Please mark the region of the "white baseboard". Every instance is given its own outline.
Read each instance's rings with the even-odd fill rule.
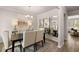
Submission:
[[[58,42],[58,38],[51,35],[46,34],[46,38],[48,38],[48,39],[53,41]]]
[[[56,47],[61,48],[64,46],[64,45],[64,41],[62,45],[59,45]]]

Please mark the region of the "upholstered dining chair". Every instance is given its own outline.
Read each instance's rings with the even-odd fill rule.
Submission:
[[[9,34],[12,34],[8,32],[10,31],[3,31],[2,33],[1,31],[2,41],[3,39],[4,49],[6,53],[8,50],[12,49],[12,45],[11,42],[13,36],[11,35],[10,37]],[[16,46],[20,45],[20,43],[18,43],[14,46]],[[15,39],[16,39],[16,38],[15,37]]]
[[[7,51],[9,47],[9,32],[7,31],[3,32],[1,32],[1,36],[3,41],[5,51]]]
[[[36,31],[27,31],[23,32],[23,43],[22,44],[23,50],[25,53],[25,48],[27,48],[31,46],[35,47],[34,48],[34,51],[36,51],[35,46],[36,46],[35,43],[36,35]]]
[[[42,43],[42,48],[44,46],[44,42],[43,37],[44,33],[44,29],[40,29],[36,31],[36,42],[35,40],[36,44],[36,50],[37,48],[37,43],[41,43],[40,42]]]

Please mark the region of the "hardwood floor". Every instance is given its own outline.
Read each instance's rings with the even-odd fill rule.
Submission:
[[[1,52],[3,47],[3,43],[0,43],[0,52]]]
[[[44,47],[39,49],[38,51],[41,52],[79,52],[79,37],[70,36],[68,33],[68,37],[66,42],[65,40],[65,43],[63,47],[62,48],[58,48],[57,45],[57,43],[52,41],[48,42],[50,41],[46,41],[46,43]]]
[[[62,48],[58,48],[57,45],[57,43],[53,41],[46,40],[46,42],[44,46],[45,47],[41,47],[41,44],[38,44],[38,48],[37,52],[79,52],[79,37],[76,37],[68,35],[67,41],[65,41],[65,43],[63,47]],[[0,52],[2,50],[3,44],[1,42],[0,47]],[[28,50],[27,52],[29,52]]]

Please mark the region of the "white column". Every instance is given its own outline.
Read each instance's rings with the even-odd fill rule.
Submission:
[[[65,34],[64,32],[65,38],[65,40],[67,40],[68,32],[68,17],[67,19],[68,16],[66,11],[65,15],[64,24],[64,30]]]
[[[61,48],[64,44],[65,35],[63,34],[65,33],[64,30],[64,6],[59,6],[59,13],[58,26],[58,48]]]

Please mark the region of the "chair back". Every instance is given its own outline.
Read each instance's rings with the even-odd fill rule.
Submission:
[[[9,32],[7,31],[5,31],[1,33],[2,39],[4,44],[4,48],[7,49],[9,48]]]
[[[22,43],[23,48],[24,48],[31,45],[35,43],[36,35],[36,31],[27,31],[23,32],[23,45]]]
[[[11,40],[15,40],[19,39],[19,32],[18,34],[14,33],[12,33],[11,36]]]
[[[42,40],[43,40],[44,30],[38,30],[36,36],[36,42],[38,42]]]

